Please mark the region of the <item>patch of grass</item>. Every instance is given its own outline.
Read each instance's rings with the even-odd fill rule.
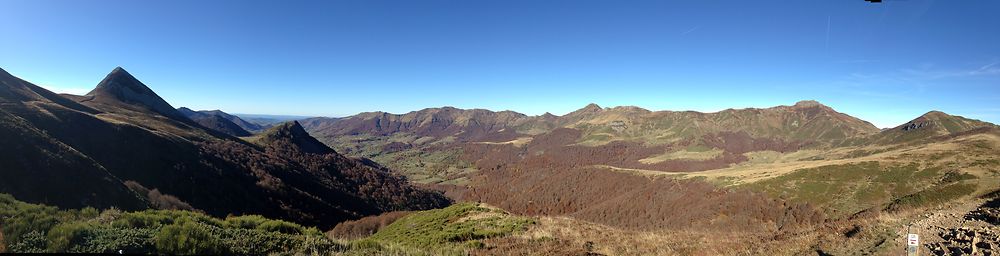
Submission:
[[[525,230],[535,222],[531,218],[512,216],[499,209],[489,208],[472,203],[463,203],[444,208],[413,213],[396,221],[380,230],[372,236],[355,242],[355,246],[370,245],[375,248],[379,244],[395,244],[431,252],[435,254],[463,254],[467,250],[482,245],[481,240],[489,238],[506,236]]]
[[[829,216],[836,217],[848,216],[862,210],[889,203],[897,199],[914,193],[924,188],[932,186],[941,180],[943,171],[939,168],[920,168],[917,164],[884,166],[875,161],[854,164],[834,165],[798,170],[788,174],[759,182],[741,185],[748,188],[768,193],[772,195],[800,202],[807,202],[821,207]]]
[[[941,183],[951,183],[966,180],[970,180],[978,178],[977,176],[967,173],[963,172],[952,171],[945,173],[945,174],[942,178]]]
[[[935,206],[950,201],[975,192],[977,187],[975,184],[959,183],[937,186],[912,194],[896,199],[885,208],[890,211],[898,211],[900,210]]]

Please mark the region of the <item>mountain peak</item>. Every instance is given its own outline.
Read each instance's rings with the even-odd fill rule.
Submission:
[[[337,153],[335,151],[313,137],[303,128],[299,122],[295,121],[290,121],[271,128],[260,134],[257,143],[263,145],[281,147],[290,147],[306,153],[321,154]]]
[[[953,118],[957,116],[950,115],[941,111],[933,110],[924,114],[917,118],[932,119]]]
[[[931,127],[930,129],[940,134],[944,134],[960,132],[982,127],[994,126],[992,124],[978,120],[970,119],[961,116],[951,115],[940,111],[934,110],[926,113],[898,127],[899,130],[906,131],[911,131],[921,129],[928,129],[925,127]]]
[[[95,89],[88,93],[87,96],[93,97],[94,101],[110,104],[124,103],[126,105],[145,109],[170,117],[184,117],[180,113],[148,87],[124,69],[120,67],[116,67],[113,71],[106,76],[98,85]]]
[[[811,107],[826,106],[815,100],[801,100],[803,101],[799,101],[794,104],[794,107]]]

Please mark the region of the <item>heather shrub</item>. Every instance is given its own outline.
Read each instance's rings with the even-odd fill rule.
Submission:
[[[165,226],[154,237],[156,250],[161,253],[172,254],[176,255],[183,254],[187,255],[192,254],[204,255],[209,254],[215,255],[224,253],[225,249],[219,238],[208,231],[204,225],[188,218],[182,218],[169,225]]]
[[[57,225],[47,232],[48,248],[48,252],[67,252],[71,245],[75,244],[79,244],[84,241],[84,237],[89,230],[94,228],[94,225],[84,222],[70,222]]]
[[[273,232],[277,232],[287,234],[302,234],[304,229],[301,225],[285,221],[279,220],[269,220],[260,224],[257,229],[265,231]]]
[[[61,253],[113,253],[162,254],[227,254],[250,255],[293,254],[313,254],[350,249],[328,239],[317,229],[285,221],[268,219],[258,215],[232,217],[222,220],[196,212],[177,210],[150,210],[135,212],[123,212],[114,208],[99,212],[93,208],[77,210],[60,210],[54,207],[19,202],[6,195],[0,195],[0,224],[7,252],[26,253],[54,252]]]
[[[268,220],[262,216],[258,215],[245,215],[243,216],[231,216],[227,217],[224,224],[228,227],[247,229],[256,229],[260,225]]]

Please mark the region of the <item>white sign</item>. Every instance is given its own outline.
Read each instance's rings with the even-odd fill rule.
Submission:
[[[908,234],[907,239],[907,244],[910,246],[919,246],[919,235],[917,234]]]

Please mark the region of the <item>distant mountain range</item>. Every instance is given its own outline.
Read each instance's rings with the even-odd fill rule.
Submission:
[[[0,133],[6,139],[0,141],[0,193],[8,193],[29,202],[76,208],[87,206],[138,209],[149,207],[152,199],[127,187],[126,182],[172,196],[195,208],[216,216],[231,214],[257,214],[328,227],[340,222],[386,211],[428,209],[447,205],[450,201],[440,194],[412,186],[402,177],[392,171],[364,160],[344,157],[312,138],[295,122],[279,125],[244,140],[232,136],[251,136],[248,130],[259,130],[265,128],[218,111],[193,112],[188,109],[175,109],[145,85],[122,68],[115,68],[92,92],[82,96],[55,94],[0,70]]]
[[[699,171],[723,167],[747,161],[746,152],[766,150],[788,152],[806,149],[827,149],[851,145],[884,145],[927,140],[936,137],[979,129],[994,129],[994,124],[933,111],[901,126],[883,131],[868,122],[839,112],[815,101],[802,101],[793,105],[768,108],[729,109],[712,113],[688,111],[651,111],[636,107],[605,108],[592,104],[562,116],[548,115],[530,116],[510,111],[495,112],[481,109],[431,108],[404,114],[371,112],[343,118],[310,118],[301,122],[308,131],[329,144],[338,146],[342,152],[358,156],[379,157],[405,170],[421,169],[421,166],[407,166],[405,161],[390,160],[392,152],[422,152],[469,151],[484,144],[505,144],[538,148],[562,147],[601,152],[584,159],[614,158],[618,167],[668,171]],[[621,154],[614,148],[626,148],[637,151],[621,157],[602,154]],[[673,152],[677,155],[701,155],[705,157],[684,158],[672,157],[662,152]],[[555,161],[576,161],[580,156],[562,156]],[[611,164],[611,162],[590,161],[586,164]]]

